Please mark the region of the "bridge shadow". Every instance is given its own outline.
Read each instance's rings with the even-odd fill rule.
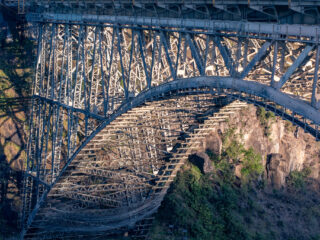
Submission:
[[[25,125],[27,121],[27,112],[28,102],[25,97],[29,95],[30,84],[32,79],[32,71],[34,59],[33,48],[33,43],[23,37],[17,29],[21,28],[8,15],[4,14],[4,18],[7,22],[11,33],[10,38],[5,38],[0,41],[0,227],[0,238],[8,239],[15,236],[19,231],[19,226],[18,222],[20,210],[22,203],[21,196],[22,182],[23,176],[22,172],[24,161],[26,157],[25,149],[26,141]]]

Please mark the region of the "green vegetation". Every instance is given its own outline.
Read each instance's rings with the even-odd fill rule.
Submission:
[[[296,128],[296,126],[294,126],[291,122],[287,121],[285,121],[285,125],[284,125],[286,130],[290,132],[295,132]]]
[[[269,111],[266,111],[265,108],[261,107],[260,106],[257,110],[257,116],[259,120],[262,127],[264,127],[264,132],[265,136],[269,137],[271,133],[270,132],[270,128],[272,124],[276,119],[276,117],[274,113]]]
[[[291,193],[284,190],[274,190],[270,192],[265,186],[265,181],[262,176],[264,171],[262,164],[262,157],[251,148],[247,149],[237,141],[239,137],[233,127],[223,133],[223,148],[222,153],[219,157],[208,150],[206,151],[214,166],[214,172],[207,174],[202,174],[198,167],[190,163],[184,167],[169,190],[156,216],[149,238],[154,240],[171,239],[190,239],[237,240],[241,239],[256,240],[279,239],[319,239],[320,230],[317,226],[320,222],[320,203],[313,191],[308,196],[302,191]],[[301,171],[292,171],[287,180],[288,188],[303,189],[307,187],[307,178],[310,173],[310,169],[305,169]],[[292,218],[286,218],[289,213],[304,221],[296,225],[294,231],[290,225]],[[235,176],[235,166],[241,164],[241,180]]]
[[[237,208],[237,195],[232,187],[228,184],[223,184],[218,188],[214,188],[210,177],[202,175],[199,179],[193,174],[193,170],[189,169],[179,175],[174,185],[175,190],[170,192],[167,197],[159,212],[159,220],[178,227],[172,232],[172,237],[182,237],[188,233],[192,239],[247,239],[247,233],[244,228],[240,225],[237,218],[232,214],[232,210]],[[158,224],[158,229],[153,229],[154,234],[152,239],[164,239],[163,237],[167,235]]]
[[[248,180],[255,179],[262,174],[264,170],[262,164],[262,158],[260,154],[254,152],[253,148],[249,148],[249,150],[246,150],[244,153],[244,157],[242,163],[242,167],[241,171],[243,179]]]
[[[161,208],[157,217],[158,223],[154,225],[152,239],[165,239],[163,234],[167,234],[161,226],[162,223],[176,226],[172,233],[172,238],[165,238],[168,239],[174,239],[188,235],[192,239],[262,239],[247,231],[242,223],[246,220],[236,212],[245,212],[244,206],[240,204],[242,198],[246,198],[246,190],[236,187],[237,180],[234,174],[233,164],[240,161],[243,162],[243,174],[246,183],[255,178],[262,173],[261,156],[252,149],[246,150],[242,144],[235,140],[235,133],[234,129],[230,129],[224,134],[223,143],[223,152],[220,157],[215,155],[209,151],[207,152],[211,159],[215,168],[215,172],[211,174],[202,175],[200,170],[195,165],[191,165],[178,175],[173,187],[169,192]]]
[[[301,191],[305,191],[306,187],[306,181],[308,176],[310,175],[311,171],[309,168],[305,168],[300,171],[295,170],[295,171],[290,172],[289,176],[287,178],[287,186],[294,190],[298,191],[303,190]]]
[[[230,127],[223,136],[223,148],[224,150],[221,157],[211,158],[216,164],[218,159],[219,163],[215,166],[220,170],[222,166],[223,172],[227,173],[226,163],[233,163],[227,168],[232,169],[232,165],[235,164],[241,163],[242,167],[241,172],[243,181],[246,182],[254,180],[262,174],[264,170],[262,164],[262,156],[258,153],[255,152],[253,148],[246,149],[241,143],[237,141],[238,136],[235,133],[235,129]],[[234,174],[231,172],[231,176]],[[231,178],[228,180],[232,180],[232,176]],[[230,177],[230,171],[229,174]]]
[[[259,119],[261,124],[264,125],[266,125],[269,121],[273,120],[271,121],[275,120],[275,114],[273,112],[267,111],[263,107],[259,107],[257,110],[257,115]]]

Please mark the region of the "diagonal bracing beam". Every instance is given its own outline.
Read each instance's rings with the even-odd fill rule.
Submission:
[[[241,73],[240,78],[242,79],[247,76],[248,73],[252,70],[255,65],[259,62],[267,55],[267,51],[272,44],[273,43],[268,41],[266,42],[265,42],[258,52],[251,61]]]
[[[187,33],[186,36],[186,40],[187,40],[191,50],[192,55],[194,58],[198,69],[200,73],[200,75],[204,75],[205,73],[205,67],[203,62],[200,56],[199,51],[195,45],[192,38],[191,37],[189,33]]]
[[[284,75],[283,75],[278,83],[275,83],[273,87],[274,87],[277,89],[283,88],[282,87],[292,75],[301,65],[307,58],[309,53],[313,50],[315,46],[313,45],[307,45],[296,60],[288,69]]]
[[[84,109],[76,108],[65,104],[58,101],[53,100],[45,98],[40,96],[34,95],[33,97],[40,100],[45,103],[52,104],[50,105],[55,105],[59,107],[61,107],[67,110],[71,110],[73,112],[83,113],[85,115],[92,118],[99,120],[105,120],[105,117],[103,117],[99,115],[92,112],[88,111]]]
[[[151,86],[152,77],[151,79],[152,74],[151,72],[152,66],[150,67],[147,64],[145,56],[146,51],[145,48],[145,43],[143,39],[143,37],[141,31],[137,31],[138,38],[140,51],[145,73],[146,76],[147,86],[149,89]],[[149,70],[150,69],[150,72]]]
[[[117,37],[117,44],[119,56],[121,69],[122,80],[125,93],[125,98],[127,99],[129,95],[129,90],[128,92],[129,87],[128,84],[130,83],[127,81],[128,75],[126,72],[124,67],[123,56],[121,46],[122,38],[120,34],[122,34],[122,29],[121,29],[118,27],[113,30],[116,31]],[[134,37],[134,34],[131,36]]]
[[[229,49],[221,43],[222,40],[220,36],[215,36],[213,39],[221,54],[224,61],[225,65],[229,72],[230,76],[232,76],[234,75],[233,62],[233,61],[230,55]]]
[[[160,31],[160,39],[165,51],[167,62],[168,60],[168,64],[170,68],[172,78],[175,78],[176,74],[176,72],[173,66],[173,65],[169,52],[168,48],[169,49],[168,43],[165,36],[163,31]],[[161,49],[161,46],[160,47]]]

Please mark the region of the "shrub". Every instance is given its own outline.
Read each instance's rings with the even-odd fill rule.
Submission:
[[[285,121],[285,125],[284,125],[286,130],[290,132],[295,132],[296,128],[290,121]]]
[[[158,212],[158,218],[167,225],[175,225],[175,231],[173,229],[174,239],[180,239],[181,235],[179,228],[187,229],[190,239],[248,239],[248,234],[234,214],[234,212],[238,207],[239,195],[229,182],[222,182],[220,187],[214,187],[215,184],[210,176],[199,174],[198,170],[193,167],[183,172],[179,173],[176,180],[166,196]],[[163,238],[169,234],[163,233]]]
[[[214,162],[215,163],[216,163],[220,162],[221,158],[221,157],[213,152],[209,149],[206,149],[206,154],[209,156],[210,160]]]
[[[235,179],[235,176],[233,171],[233,167],[226,158],[224,158],[216,165],[217,171],[218,169],[221,175],[220,177],[221,179],[222,180],[226,182],[233,183]]]
[[[235,160],[240,159],[244,151],[244,146],[237,141],[236,140],[232,140],[230,144],[226,148],[224,152],[224,155],[231,159]]]
[[[223,133],[222,140],[223,146],[227,146],[229,143],[230,139],[234,138],[235,132],[235,128],[228,128],[226,132]]]
[[[190,172],[193,177],[193,178],[195,181],[199,181],[201,177],[202,174],[200,169],[198,169],[200,168],[192,164]]]
[[[267,111],[263,107],[259,107],[257,110],[257,117],[259,118],[261,125],[267,125],[270,120],[274,120],[275,118],[275,114],[273,112]]]
[[[307,177],[310,175],[311,171],[309,168],[305,168],[300,171],[297,170],[291,171],[289,175],[286,180],[287,184],[287,186],[292,188],[296,190],[305,190]]]
[[[244,179],[244,180],[248,180],[253,179],[262,174],[264,170],[262,164],[262,158],[260,154],[254,152],[253,148],[249,148],[249,150],[247,150],[244,152],[244,156],[242,164],[243,166],[241,170],[242,175]]]
[[[273,112],[267,111],[263,107],[259,107],[256,113],[262,127],[263,125],[264,129],[264,132],[266,136],[269,136],[270,134],[270,125],[275,119],[275,114]]]

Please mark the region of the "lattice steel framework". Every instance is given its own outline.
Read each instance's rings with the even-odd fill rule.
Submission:
[[[319,107],[320,85],[318,81],[319,69],[319,26],[280,25],[261,23],[248,23],[148,18],[133,18],[129,17],[50,14],[29,16],[38,22],[38,54],[33,90],[24,196],[23,226],[22,237],[30,227],[41,233],[51,225],[52,231],[81,231],[80,223],[77,227],[75,222],[90,224],[83,219],[91,214],[92,231],[102,230],[106,231],[133,224],[155,210],[162,198],[155,198],[157,192],[165,193],[164,187],[177,170],[177,164],[167,164],[174,149],[183,132],[188,132],[194,120],[192,116],[205,113],[213,107],[214,95],[224,95],[261,105],[302,127],[318,139],[320,119]],[[85,208],[85,212],[66,218],[64,223],[70,223],[69,230],[62,230],[56,223],[63,221],[61,209],[67,213]],[[129,220],[123,221],[121,213],[130,215]],[[180,96],[175,100],[163,100],[171,96]],[[94,208],[100,208],[98,217]],[[112,212],[120,215],[112,217]],[[198,98],[194,94],[202,94]],[[47,204],[41,208],[48,198]]]

